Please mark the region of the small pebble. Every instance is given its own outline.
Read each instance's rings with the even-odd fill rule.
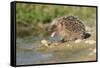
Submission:
[[[48,41],[45,40],[41,40],[41,44],[47,47],[48,47]]]
[[[69,44],[66,46],[71,46]]]
[[[76,42],[74,43],[80,43],[82,41],[79,39],[74,41]]]
[[[93,44],[97,42],[93,40],[88,40],[84,42],[88,44]]]

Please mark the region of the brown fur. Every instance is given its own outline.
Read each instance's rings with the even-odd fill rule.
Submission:
[[[79,39],[84,39],[85,35],[85,27],[83,23],[77,18],[73,16],[62,16],[64,17],[57,18],[53,20],[53,21],[50,25],[48,29],[48,31],[52,33],[53,32],[57,32],[55,33],[63,37],[63,39],[61,40],[65,41],[69,41]]]

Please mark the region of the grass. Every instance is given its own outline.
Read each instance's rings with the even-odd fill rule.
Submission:
[[[52,60],[46,61],[39,61],[39,59],[37,64],[46,63],[52,63],[67,62],[85,61],[89,61],[96,60],[96,52],[93,51],[96,49],[96,8],[94,7],[81,7],[69,6],[53,5],[48,5],[34,4],[18,3],[16,5],[16,27],[17,37],[19,37],[24,40],[24,41],[20,41],[18,45],[22,45],[22,47],[18,46],[17,51],[21,51],[22,53],[22,50],[26,52],[33,52],[31,51],[39,52],[44,55],[47,54],[52,54],[53,56]],[[91,35],[92,36],[88,38],[80,41],[81,42],[76,43],[73,41],[63,43],[55,45],[55,43],[53,43],[49,46],[47,47],[43,46],[42,47],[40,43],[40,45],[34,48],[34,45],[30,44],[26,44],[29,43],[30,43],[29,39],[26,40],[29,40],[28,42],[25,42],[24,37],[31,37],[36,36],[40,34],[43,34],[45,40],[46,35],[48,35],[47,31],[45,29],[46,25],[51,24],[49,23],[53,22],[51,21],[57,17],[63,16],[67,15],[68,16],[70,15],[77,16],[84,23],[86,27],[86,31],[90,33]],[[31,43],[34,43],[34,41],[35,40],[31,40],[32,42]],[[86,41],[90,41],[90,43],[86,43]],[[95,41],[95,43],[91,43],[91,42]],[[29,47],[28,46],[33,46],[31,47],[27,48]],[[26,45],[27,47],[25,47],[25,43]],[[38,42],[39,44],[39,41]]]
[[[45,31],[43,31],[44,29],[45,24],[51,23],[51,21],[57,17],[63,16],[68,15],[66,16],[71,15],[76,16],[80,18],[80,20],[82,20],[85,25],[91,27],[91,28],[96,26],[96,20],[95,22],[96,18],[96,8],[94,7],[84,7],[76,6],[78,7],[74,6],[68,6],[54,5],[50,5],[34,4],[18,3],[16,5],[16,14],[17,34],[18,37],[23,37],[27,36],[36,35],[42,32],[45,33]],[[43,27],[40,27],[41,26]]]

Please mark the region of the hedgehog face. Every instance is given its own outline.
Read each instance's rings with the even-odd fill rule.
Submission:
[[[61,23],[53,23],[55,24],[51,24],[48,28],[48,32],[52,33],[51,34],[51,37],[53,37],[58,34],[60,34],[58,33],[62,30],[62,26]]]
[[[48,27],[48,31],[51,35],[51,37],[54,37],[56,35],[57,31],[57,25],[51,25]]]

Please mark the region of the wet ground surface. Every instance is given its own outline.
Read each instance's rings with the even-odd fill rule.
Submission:
[[[29,37],[21,38],[17,38],[17,42],[16,40],[17,44],[16,46],[17,48],[17,54],[16,52],[17,56],[16,54],[17,58],[16,56],[17,61],[17,65],[23,65],[34,64],[38,64],[53,63],[69,62],[73,62],[88,61],[95,61],[96,59],[96,39],[92,38],[81,40],[72,41],[63,43],[57,44],[56,45],[53,43],[47,47],[43,46],[42,47],[40,41],[44,39],[43,37],[39,36],[37,37]],[[55,42],[54,40],[49,38],[49,42],[51,39],[51,41],[53,40]],[[46,39],[48,39],[47,37]],[[57,38],[56,39],[57,41]]]

